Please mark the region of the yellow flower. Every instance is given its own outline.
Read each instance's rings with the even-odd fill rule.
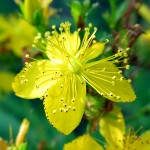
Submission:
[[[30,63],[26,63],[26,65],[18,75],[17,75],[13,84],[13,88],[16,94],[17,95],[24,98],[44,98],[44,108],[48,119],[54,127],[64,134],[68,134],[77,127],[80,122],[84,112],[85,103],[86,99],[86,83],[92,86],[98,93],[107,98],[113,101],[120,102],[129,102],[133,101],[136,97],[133,91],[129,82],[123,77],[122,73],[114,63],[123,62],[127,60],[122,58],[127,55],[128,50],[120,51],[116,54],[107,58],[96,61],[91,61],[95,58],[101,54],[104,48],[104,43],[95,41],[95,34],[98,28],[94,28],[93,34],[90,35],[90,31],[92,26],[90,23],[89,27],[85,28],[85,32],[82,42],[79,36],[79,30],[71,34],[70,29],[71,24],[67,22],[61,24],[59,29],[60,33],[57,31],[55,26],[52,26],[53,30],[52,32],[45,32],[45,38],[42,38],[40,32],[35,38],[33,47],[34,46],[40,47],[40,50],[46,53],[49,59],[39,60],[34,61]],[[129,65],[127,65],[122,68],[129,68]]]
[[[100,120],[100,132],[105,139],[107,143],[105,146],[107,150],[145,150],[149,150],[150,148],[150,130],[149,130],[145,132],[140,136],[136,136],[137,132],[132,131],[134,130],[129,130],[129,132],[126,132],[124,120],[123,116],[120,110],[120,108],[115,105],[112,111],[110,112]]]
[[[23,49],[26,48],[31,47],[35,36],[37,33],[36,29],[30,25],[25,21],[23,19],[19,19],[13,16],[8,17],[10,18],[5,18],[2,16],[0,16],[0,22],[1,22],[0,26],[1,30],[0,37],[0,42],[6,43],[5,44],[8,49],[13,51],[16,55],[21,57],[23,54]]]
[[[149,130],[145,132],[140,136],[138,136],[135,134],[137,133],[130,130],[128,133],[125,133],[125,128],[124,119],[119,107],[118,107],[114,105],[114,106],[113,110],[100,120],[100,131],[107,143],[108,144],[103,145],[105,148],[105,150],[149,150],[150,148],[150,130]],[[84,135],[76,139],[71,142],[64,145],[64,150],[92,150],[90,149],[99,150],[104,150],[104,148],[99,144],[89,135]]]

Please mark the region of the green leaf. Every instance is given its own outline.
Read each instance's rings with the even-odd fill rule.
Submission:
[[[125,2],[122,2],[120,6],[116,9],[115,18],[115,22],[119,20],[123,15],[127,8],[127,3],[128,5],[127,1],[123,1]]]
[[[76,0],[74,1],[72,1],[71,8],[71,13],[74,19],[75,23],[77,23],[80,15],[81,15],[82,11],[82,7],[80,2]]]

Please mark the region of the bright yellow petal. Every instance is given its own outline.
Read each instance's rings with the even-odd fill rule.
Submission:
[[[24,98],[39,98],[42,96],[44,96],[44,94],[48,89],[54,82],[53,81],[56,77],[58,78],[60,77],[59,72],[60,69],[58,65],[54,64],[53,64],[48,60],[38,60],[40,61],[35,61],[27,64],[17,76],[16,76],[14,81],[12,85],[16,95],[17,95]],[[57,73],[59,75],[56,75],[56,71]]]
[[[61,132],[67,135],[68,134],[74,130],[78,125],[80,122],[83,115],[84,111],[86,96],[86,86],[85,82],[81,82],[81,80],[76,75],[69,73],[67,74],[69,75],[62,75],[64,76],[60,79],[56,80],[55,84],[52,86],[51,87],[47,93],[48,95],[46,99],[44,101],[44,105],[45,111],[47,118],[54,127]]]
[[[64,145],[64,150],[104,150],[101,145],[98,144],[91,136],[87,135],[84,135],[80,137],[67,144]]]
[[[121,150],[123,147],[123,139],[125,132],[125,125],[123,116],[119,107],[115,105],[113,105],[113,110],[106,115],[100,119],[100,132],[107,142],[108,148],[108,149],[113,150],[117,149],[116,148],[116,147],[121,148],[118,150]]]
[[[104,49],[105,43],[102,42],[98,42],[94,44],[90,47],[85,50],[83,54],[80,55],[82,55],[81,60],[81,62],[85,62],[83,63],[87,62],[87,61],[97,57],[98,56],[102,53]],[[81,50],[82,52],[82,49]]]
[[[130,84],[123,76],[119,71],[117,67],[111,62],[101,60],[96,62],[95,62],[84,65],[84,69],[83,73],[82,73],[86,80],[98,93],[107,98],[113,101],[120,102],[130,102],[134,100],[135,100],[136,97],[134,92]]]
[[[68,53],[72,56],[74,56],[78,50],[78,49],[80,45],[80,38],[78,34],[78,32],[75,32],[72,34],[63,33],[59,36],[62,38],[64,38],[64,47]]]
[[[145,132],[141,135],[141,136],[136,138],[136,139],[133,143],[131,142],[128,143],[128,147],[130,147],[134,150],[134,149],[139,150],[150,150],[150,130],[149,130]]]

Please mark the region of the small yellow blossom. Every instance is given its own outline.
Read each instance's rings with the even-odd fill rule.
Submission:
[[[102,145],[98,144],[90,135],[84,135],[76,139],[71,142],[64,145],[64,150],[92,150],[90,149],[97,150],[150,150],[150,130],[149,130],[145,132],[140,136],[137,136],[135,131],[130,130],[130,131],[126,133],[125,130],[125,128],[124,119],[119,107],[118,108],[115,104],[113,110],[106,115],[106,116],[101,119],[100,120],[100,131],[102,135],[105,139],[107,143],[105,144],[101,141],[99,139],[99,143],[103,143]]]
[[[22,19],[19,19],[13,16],[7,17],[9,18],[4,18],[4,16],[0,16],[0,26],[1,30],[0,35],[0,43],[5,43],[6,48],[13,51],[17,56],[21,57],[23,54],[23,49],[26,48],[31,47],[35,36],[37,34],[37,30],[32,26],[27,23],[27,22]]]
[[[35,37],[34,46],[38,47],[41,51],[47,54],[48,59],[41,60],[37,60],[30,63],[26,63],[24,68],[22,70],[16,77],[13,83],[13,88],[16,94],[21,97],[30,99],[33,98],[44,98],[44,107],[46,115],[51,124],[61,132],[65,134],[68,134],[77,127],[80,122],[84,112],[85,103],[86,99],[86,83],[90,85],[101,95],[113,101],[118,102],[129,102],[134,101],[136,97],[132,88],[128,80],[123,77],[122,72],[119,68],[124,68],[128,69],[130,65],[126,65],[123,67],[116,67],[117,62],[124,62],[124,59],[127,54],[128,49],[123,51],[119,50],[117,54],[111,56],[97,61],[93,61],[93,59],[100,55],[104,48],[105,43],[101,42],[96,42],[95,35],[97,28],[94,28],[93,32],[90,36],[90,32],[92,25],[89,23],[89,27],[85,28],[85,33],[83,39],[81,40],[79,35],[80,29],[79,29],[73,33],[70,32],[70,28],[71,24],[68,22],[64,22],[66,23],[61,23],[59,30],[60,32],[57,31],[55,26],[52,26],[53,32],[46,32],[44,39],[40,33]],[[29,59],[30,57],[28,54],[27,56]]]
[[[150,130],[149,130],[145,132],[140,136],[136,136],[137,132],[133,131],[134,130],[129,130],[129,132],[126,132],[124,119],[119,107],[118,108],[115,104],[114,107],[112,111],[107,114],[107,115],[100,119],[100,132],[105,139],[107,143],[105,146],[106,148],[106,150],[149,150],[150,148]]]

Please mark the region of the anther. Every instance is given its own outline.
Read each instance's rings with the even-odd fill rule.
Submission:
[[[62,85],[61,83],[60,88],[63,88],[63,84]]]
[[[97,31],[98,30],[97,27],[94,27],[94,31]]]
[[[126,65],[125,67],[126,69],[130,69],[130,65]]]
[[[60,72],[60,76],[63,76],[62,72],[61,74]]]
[[[27,83],[28,81],[28,79],[26,79],[25,78],[24,83]]]
[[[59,108],[60,111],[63,112],[64,108]]]
[[[124,77],[120,77],[120,81],[123,81],[124,79]]]
[[[130,48],[126,48],[126,52],[130,50]]]
[[[121,99],[120,96],[117,96],[117,100],[120,100]]]
[[[110,94],[109,92],[109,96],[112,97],[113,95],[112,91]]]
[[[128,55],[126,52],[122,55],[125,57],[129,56]]]
[[[112,79],[115,80],[116,78],[116,76],[113,76]]]
[[[53,110],[53,114],[56,114],[57,110]]]
[[[59,31],[61,31],[62,33],[63,29],[62,27],[61,27],[59,27]]]
[[[47,37],[51,34],[50,33],[48,30],[47,32],[45,32],[44,36]]]
[[[106,39],[105,42],[105,44],[109,42],[109,39]]]
[[[118,50],[117,53],[121,53],[121,50]]]
[[[77,109],[74,107],[71,109],[74,111]]]
[[[53,24],[52,29],[56,29],[56,26],[54,25]]]
[[[124,59],[123,62],[126,63],[128,62],[128,59]]]
[[[27,55],[26,53],[25,58],[29,58],[30,57],[28,53]]]
[[[127,80],[129,84],[130,83],[133,81],[130,79]]]
[[[89,25],[87,25],[91,28],[92,27],[92,23],[89,23]]]
[[[81,28],[78,28],[78,32],[82,31],[81,30]]]
[[[25,65],[28,65],[30,63],[26,62],[25,61]]]
[[[64,98],[61,98],[61,101],[64,101]]]
[[[68,109],[71,109],[71,106],[68,106]]]
[[[118,74],[122,74],[122,71],[120,70],[119,69]]]
[[[65,110],[64,108],[64,112],[66,112],[67,114],[68,110],[67,107]]]
[[[99,94],[102,96],[104,96],[104,94],[102,93]]]
[[[70,101],[73,102],[75,101],[75,98],[74,98]]]
[[[95,44],[96,42],[96,40],[93,40],[92,43]]]

